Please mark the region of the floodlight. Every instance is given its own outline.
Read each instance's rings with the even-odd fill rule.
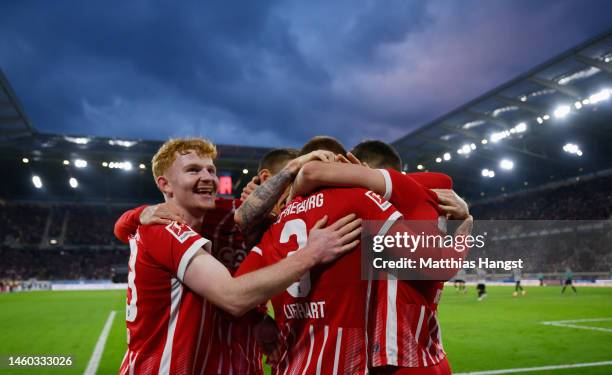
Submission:
[[[571,112],[571,108],[567,105],[560,105],[554,110],[553,114],[554,114],[556,118],[561,118],[565,117]]]
[[[32,178],[32,181],[34,185],[37,189],[41,189],[43,186],[42,181],[40,177],[36,175],[35,174]]]
[[[504,169],[505,170],[512,170],[514,166],[514,162],[508,159],[502,159],[500,162],[500,168]]]
[[[75,167],[79,168],[83,168],[87,167],[87,161],[80,159],[76,159],[74,162]]]
[[[590,103],[593,104],[597,103],[601,101],[608,100],[610,97],[610,91],[606,89],[604,89],[590,96],[589,99]]]

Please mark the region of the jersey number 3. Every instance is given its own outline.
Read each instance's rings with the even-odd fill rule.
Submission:
[[[307,230],[306,223],[300,219],[296,219],[286,222],[282,230],[280,238],[280,243],[288,243],[292,235],[295,235],[297,240],[298,247],[296,250],[288,252],[286,256],[290,256],[304,247],[307,242]],[[287,292],[293,297],[304,297],[308,295],[311,289],[310,273],[308,270],[300,279],[300,280],[294,283],[287,288]]]

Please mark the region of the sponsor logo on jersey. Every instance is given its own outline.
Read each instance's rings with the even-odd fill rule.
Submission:
[[[371,191],[366,191],[365,195],[377,204],[382,211],[386,211],[391,205],[391,203],[385,200],[379,195]]]
[[[175,222],[173,222],[164,227],[181,243],[183,243],[189,238],[197,235],[198,234],[189,227],[189,226]]]

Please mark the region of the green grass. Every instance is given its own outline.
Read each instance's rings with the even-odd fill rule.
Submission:
[[[452,287],[446,289],[440,307],[440,317],[445,347],[454,372],[538,366],[612,360],[612,333],[541,325],[542,321],[568,320],[594,318],[612,318],[612,288],[580,288],[577,296],[569,292],[561,296],[559,287],[530,287],[526,296],[512,297],[512,287],[490,287],[488,298],[478,303],[473,287],[464,295],[455,293]],[[27,354],[69,354],[75,357],[74,367],[67,369],[30,369],[14,370],[0,367],[0,374],[82,374],[106,320],[112,309],[117,311],[99,368],[98,374],[115,374],[125,352],[124,291],[105,291],[100,292],[37,292],[6,294],[0,295],[0,356]],[[554,375],[579,374],[612,374],[612,366],[539,372]],[[612,329],[612,321],[577,323],[575,324]]]

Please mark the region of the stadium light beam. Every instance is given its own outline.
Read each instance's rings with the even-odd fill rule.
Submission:
[[[76,178],[72,177],[69,180],[69,184],[71,188],[76,189],[78,186],[78,180]]]
[[[435,159],[436,163],[441,163],[442,162],[442,158],[438,157]]]
[[[248,169],[244,168],[246,169],[243,169],[242,173],[243,171],[243,175],[244,173],[245,175],[249,173]]]
[[[443,154],[443,158],[446,162],[447,161],[451,160],[451,154],[448,152],[447,152]]]
[[[139,163],[139,168],[144,170],[145,168],[146,170],[146,165],[142,163],[140,165]]]
[[[418,164],[417,167],[418,170],[423,170],[424,168],[425,167],[421,164]]]
[[[29,163],[29,159],[25,157],[23,159],[22,157],[22,162],[25,164]]]

